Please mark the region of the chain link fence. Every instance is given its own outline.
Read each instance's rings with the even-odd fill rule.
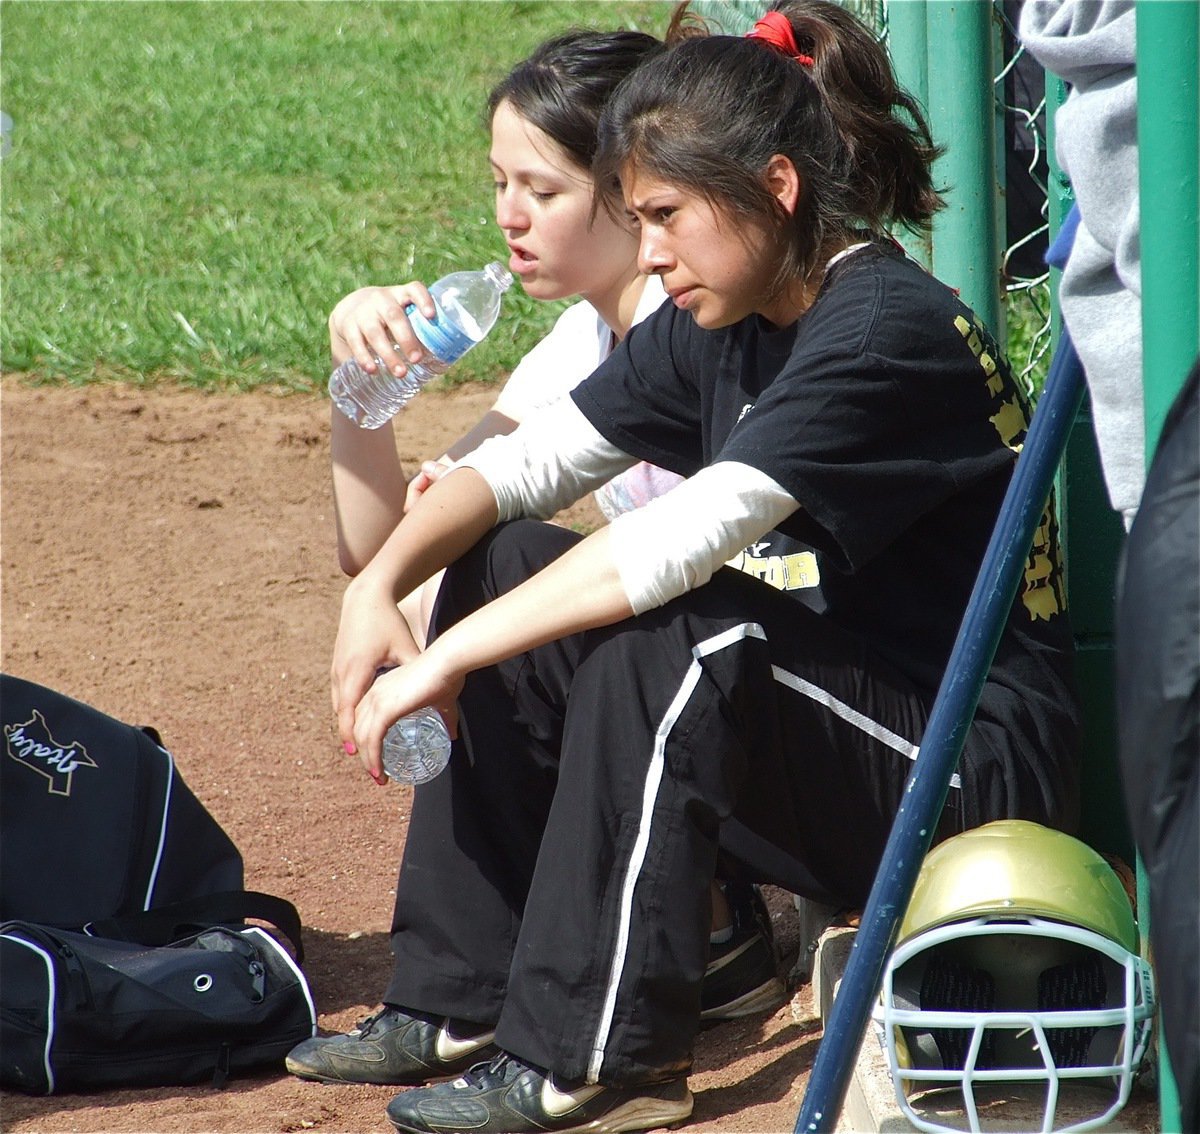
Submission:
[[[1052,307],[1049,275],[1044,259],[1049,233],[1048,200],[1049,158],[1047,147],[1047,101],[1045,72],[1020,43],[1016,29],[1021,0],[999,0],[994,6],[1000,29],[1000,67],[993,84],[996,99],[1003,110],[1005,160],[1000,188],[1005,207],[1007,237],[1000,267],[1001,279],[1007,295],[1006,309],[1009,359],[1031,394],[1039,391],[1047,373],[1052,337]]]

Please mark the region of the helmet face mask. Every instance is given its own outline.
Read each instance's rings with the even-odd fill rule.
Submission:
[[[914,892],[896,947],[885,969],[880,1009],[886,1052],[901,1108],[919,1130],[982,1130],[980,1112],[1007,1095],[1038,1101],[1042,1130],[1087,1130],[1108,1121],[1126,1102],[1150,1037],[1155,1007],[1150,969],[1136,954],[1136,932],[1123,888],[1103,859],[1075,839],[1032,823],[1004,821],[958,835],[931,851]],[[1072,1118],[1085,1094],[1089,1115],[1066,1126],[1054,1126],[1060,1107],[1060,1088],[1068,1083],[1097,1089],[1072,1093]],[[967,1126],[944,1125],[932,1117],[948,1100],[924,1092],[960,1090]],[[1040,901],[1027,873],[1032,846],[1046,884],[1045,917],[1030,911]],[[1066,920],[1071,902],[1084,904],[1078,921]],[[1009,869],[998,869],[996,858],[1013,860]],[[1015,892],[1004,884],[1011,878],[1020,880]],[[988,881],[1001,883],[996,893],[988,893]]]

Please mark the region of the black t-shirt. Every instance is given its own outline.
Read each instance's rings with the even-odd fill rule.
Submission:
[[[813,306],[795,323],[778,330],[757,316],[708,332],[668,303],[636,328],[615,353],[571,394],[579,408],[600,433],[624,451],[687,476],[717,461],[738,461],[768,474],[796,499],[801,509],[762,541],[816,548],[826,615],[853,632],[923,687],[936,692],[1025,433],[1029,408],[993,342],[956,295],[890,244],[876,241],[833,265]],[[1056,525],[1052,506],[1044,518],[989,681],[1024,696],[1060,700],[1069,688],[1070,650]],[[1012,706],[995,708],[1004,720]]]

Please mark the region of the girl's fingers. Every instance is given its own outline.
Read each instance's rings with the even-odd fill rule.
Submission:
[[[387,289],[389,302],[384,306],[382,312],[392,353],[407,363],[418,363],[425,355],[425,348],[413,330],[409,317],[409,306],[413,307],[428,320],[436,317],[436,309],[427,288],[416,280],[400,287]]]
[[[431,298],[423,283],[414,282],[391,287],[371,287],[360,289],[345,297],[335,308],[330,317],[331,332],[342,339],[358,365],[369,373],[375,373],[378,359],[397,377],[403,377],[410,363],[419,361],[424,355],[424,348],[412,329],[406,310],[413,305],[429,319],[436,313]]]

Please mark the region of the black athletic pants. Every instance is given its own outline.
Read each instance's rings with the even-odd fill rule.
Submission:
[[[835,625],[767,585],[726,567],[706,585],[648,614],[552,643],[468,677],[460,702],[460,735],[447,773],[417,789],[397,889],[393,931],[394,972],[385,1002],[493,1026],[502,1049],[563,1076],[625,1085],[677,1073],[689,1065],[709,938],[710,888],[721,845],[758,877],[826,901],[861,903],[869,891],[925,723],[928,698]],[[446,573],[434,617],[435,633],[530,576],[580,538],[558,526],[522,521],[498,527]],[[939,837],[961,828],[959,790],[951,790]]]

